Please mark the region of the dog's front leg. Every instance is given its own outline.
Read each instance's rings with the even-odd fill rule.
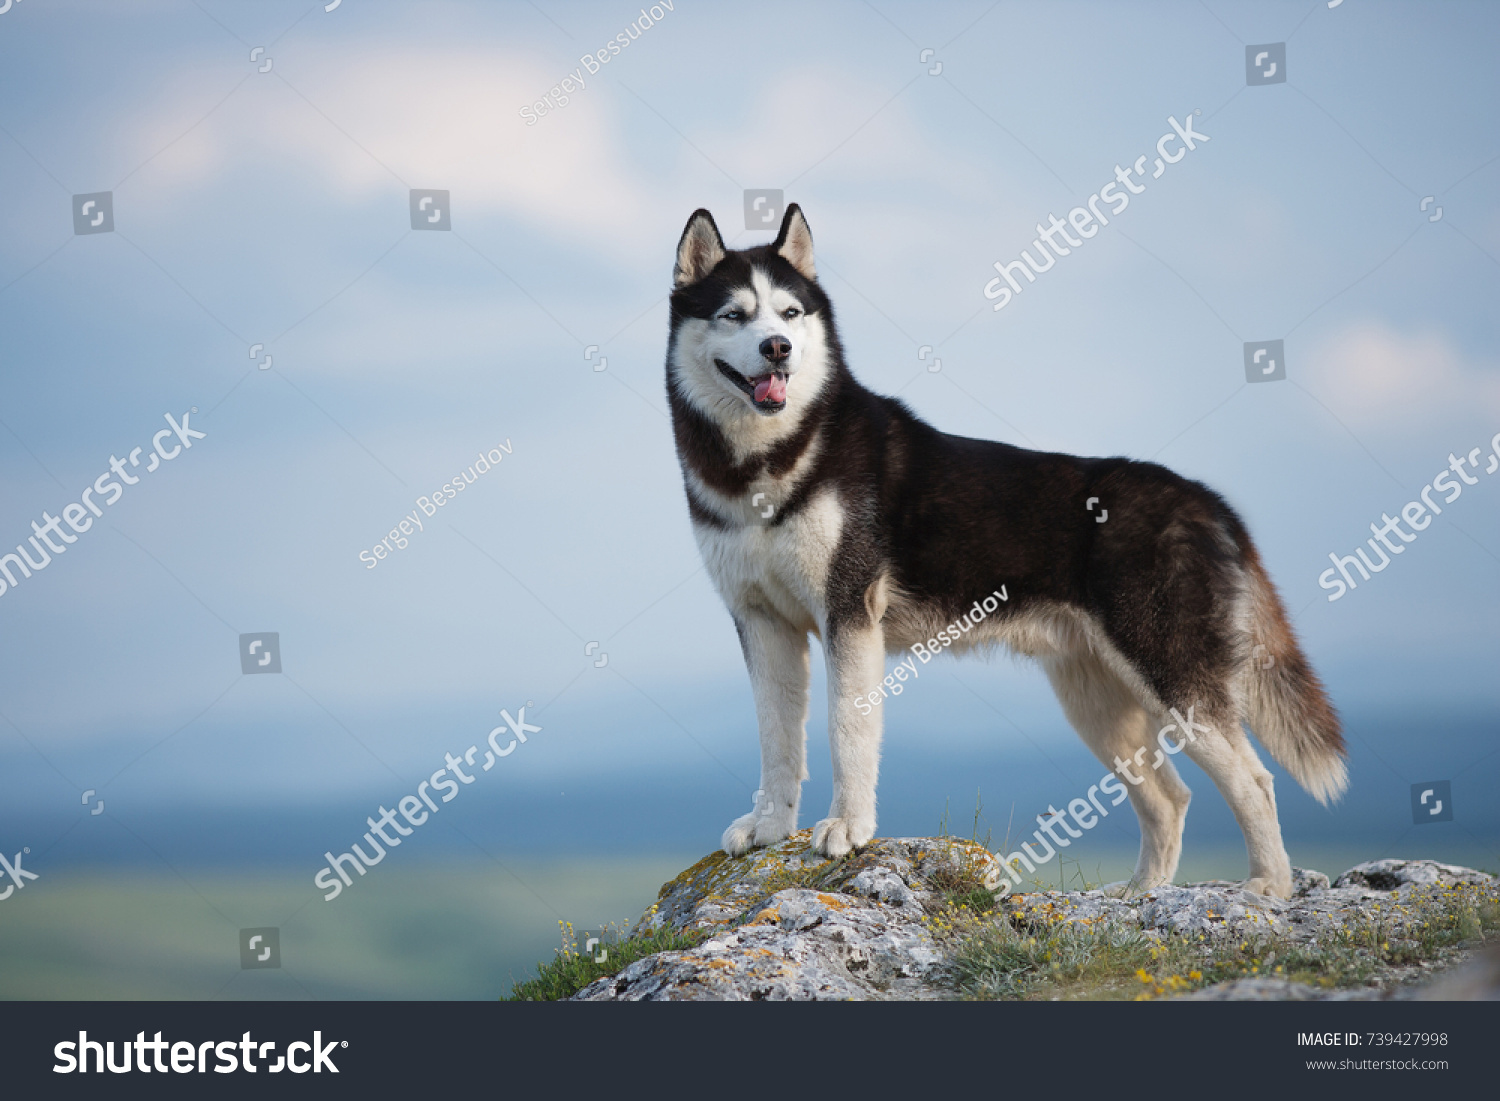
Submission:
[[[761,752],[761,780],[754,810],[732,822],[721,838],[722,849],[731,855],[738,855],[755,846],[769,845],[784,839],[796,828],[801,782],[806,779],[805,728],[810,680],[808,635],[777,616],[757,611],[734,616],[752,684],[759,728]]]
[[[883,681],[885,652],[883,630],[878,621],[862,620],[830,623],[826,645],[829,700],[829,733],[833,772],[833,796],[829,816],[815,825],[812,841],[814,851],[833,857],[841,856],[871,840],[876,826],[875,797],[878,773],[882,724],[880,708],[872,706],[867,696]]]

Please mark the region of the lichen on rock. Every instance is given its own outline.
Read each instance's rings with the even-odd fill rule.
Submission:
[[[656,904],[640,922],[643,928],[702,932],[707,938],[688,950],[660,952],[580,990],[575,1000],[949,1000],[963,996],[953,965],[968,936],[1019,938],[1062,926],[1123,931],[1142,943],[1202,953],[1207,972],[1217,953],[1254,942],[1305,957],[1324,946],[1358,954],[1350,928],[1371,929],[1392,940],[1419,936],[1434,907],[1460,894],[1493,910],[1500,896],[1496,878],[1479,871],[1425,860],[1379,860],[1353,867],[1332,883],[1321,873],[1296,869],[1292,899],[1271,899],[1224,881],[1162,887],[1120,899],[1099,890],[1041,890],[994,899],[987,893],[1002,881],[998,859],[978,843],[948,837],[879,839],[839,860],[813,854],[807,829],[775,845],[734,857],[716,851],[663,886]],[[1357,989],[1336,989],[1253,972],[1195,988],[1173,982],[1158,992],[1208,999],[1279,999],[1382,997],[1434,972],[1431,961],[1385,959],[1375,943]]]
[[[597,981],[575,996],[580,1000],[843,1000],[955,998],[955,991],[929,979],[946,958],[928,919],[944,907],[944,890],[998,879],[999,862],[975,842],[948,838],[877,840],[845,858],[829,859],[811,853],[810,830],[800,830],[781,843],[734,857],[715,852],[663,887],[649,924],[712,934],[691,951],[663,953],[634,963],[615,976]]]

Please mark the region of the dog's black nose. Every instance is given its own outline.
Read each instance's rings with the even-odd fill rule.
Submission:
[[[785,337],[777,335],[768,338],[761,342],[759,349],[760,354],[768,360],[775,362],[783,361],[789,356],[792,349],[790,341]]]

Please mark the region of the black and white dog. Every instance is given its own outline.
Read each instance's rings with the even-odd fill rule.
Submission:
[[[805,733],[810,679],[808,632],[821,638],[827,660],[834,799],[811,839],[815,851],[837,857],[872,839],[882,721],[865,697],[885,678],[885,655],[919,643],[940,650],[939,631],[955,651],[997,642],[1040,660],[1071,723],[1100,760],[1123,777],[1142,830],[1134,889],[1168,884],[1176,872],[1190,793],[1156,743],[1173,710],[1195,715],[1181,743],[1227,798],[1247,841],[1250,890],[1285,897],[1292,891],[1290,865],[1281,838],[1272,781],[1240,724],[1245,719],[1276,759],[1321,802],[1340,795],[1347,782],[1339,720],[1301,650],[1243,523],[1221,496],[1158,465],[1120,458],[1088,459],[943,434],[916,417],[902,402],[864,389],[845,365],[830,302],[817,281],[811,234],[798,206],[792,205],[772,245],[728,252],[708,210],[691,215],[677,249],[666,368],[667,391],[692,524],[710,575],[734,618],[751,678],[759,725],[762,774],[756,808],[727,827],[721,845],[731,855],[784,839],[795,829],[806,766]],[[981,618],[972,605],[1002,588],[1008,599]],[[1106,523],[1085,505],[1092,497],[1108,512]]]

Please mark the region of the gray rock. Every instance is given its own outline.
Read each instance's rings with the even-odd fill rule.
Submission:
[[[1345,872],[1333,885],[1338,888],[1352,887],[1381,892],[1395,892],[1412,887],[1476,885],[1491,881],[1492,877],[1482,872],[1428,860],[1385,859],[1363,863]]]
[[[1293,867],[1293,897],[1303,897],[1315,890],[1326,890],[1331,885],[1328,877],[1324,873]]]
[[[944,1000],[958,997],[949,964],[960,943],[948,898],[1002,882],[999,860],[977,843],[949,838],[880,839],[838,861],[813,855],[807,829],[778,844],[734,858],[715,852],[666,885],[638,927],[702,933],[707,938],[689,950],[666,952],[642,959],[578,992],[576,1000]],[[1424,860],[1381,860],[1358,865],[1332,883],[1320,872],[1295,869],[1292,899],[1265,898],[1229,881],[1163,887],[1120,899],[1101,890],[1028,892],[1005,897],[984,921],[1020,934],[1065,923],[1131,928],[1156,941],[1175,936],[1200,941],[1206,952],[1270,935],[1314,949],[1352,922],[1374,916],[1393,937],[1421,918],[1413,902],[1445,890],[1476,888],[1493,897],[1500,893],[1496,880],[1483,872]],[[1194,1000],[1357,1000],[1392,996],[1392,987],[1431,974],[1430,963],[1389,970],[1384,985],[1354,990],[1328,990],[1271,976],[1238,979],[1181,995]],[[1482,975],[1451,987],[1457,997],[1500,988],[1500,961]]]
[[[968,873],[997,878],[998,860],[976,843],[945,839],[891,839],[874,841],[857,854],[835,861],[815,856],[809,851],[810,831],[803,830],[782,843],[735,858],[716,852],[664,887],[656,906],[642,920],[647,927],[707,931],[710,937],[689,951],[663,953],[632,963],[614,977],[599,980],[575,995],[575,1000],[927,1000],[956,998],[956,992],[933,975],[946,961],[929,921],[940,908],[941,882]]]

